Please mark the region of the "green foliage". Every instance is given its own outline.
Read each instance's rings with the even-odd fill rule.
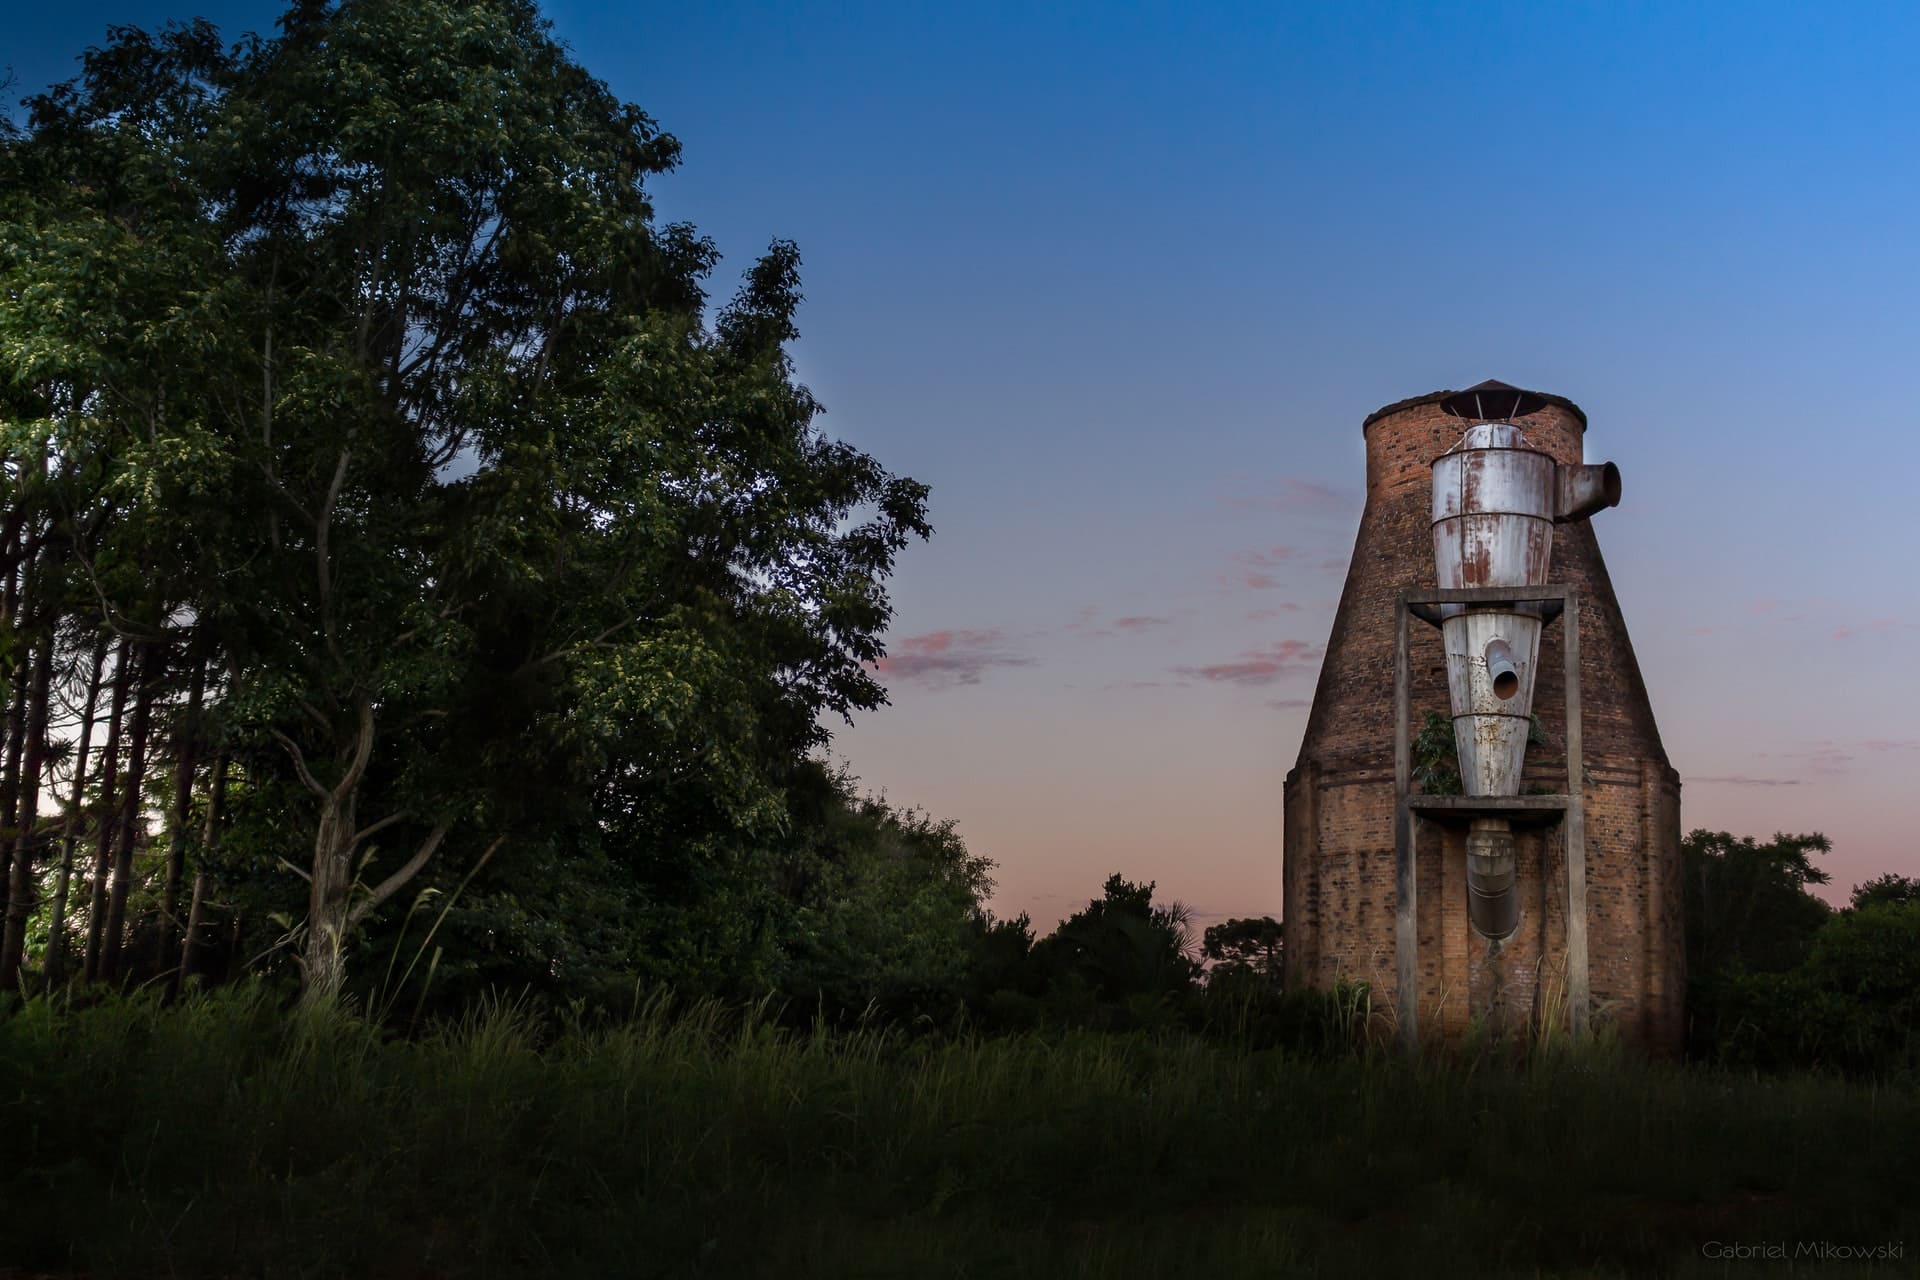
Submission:
[[[1247,967],[1213,971],[1188,1008],[1187,1026],[1203,1037],[1250,1051],[1278,1050],[1320,1060],[1352,1060],[1366,1056],[1372,1047],[1368,1042],[1371,993],[1368,984],[1341,980],[1330,990],[1283,991],[1276,982]]]
[[[300,927],[308,987],[330,997],[366,949],[354,936],[437,857],[463,868],[498,842],[500,862],[552,868],[574,856],[617,868],[641,915],[710,934],[673,963],[695,971],[776,974],[783,948],[761,886],[790,827],[789,789],[835,717],[885,703],[872,669],[891,615],[885,584],[900,549],[928,533],[925,487],[822,435],[787,353],[800,300],[798,249],[780,240],[748,268],[731,302],[707,307],[717,250],[689,226],[657,224],[646,184],[678,163],[679,143],[585,72],[525,0],[344,0],[291,6],[274,36],[226,47],[206,22],[114,31],[74,81],[32,100],[25,128],[0,137],[0,436],[11,458],[50,457],[76,556],[87,564],[86,597],[145,639],[172,649],[186,617],[219,677],[207,715],[249,791],[234,836],[233,893]],[[529,954],[557,923],[533,913],[582,907],[572,887],[517,885],[475,900],[510,954]],[[841,869],[851,894],[891,893],[878,856]]]
[[[1746,1047],[1756,1018],[1776,1026],[1781,997],[1795,983],[1781,979],[1805,961],[1816,933],[1831,914],[1831,908],[1807,892],[1807,886],[1827,882],[1828,874],[1813,864],[1811,855],[1828,851],[1831,843],[1819,834],[1777,837],[1763,846],[1753,838],[1696,830],[1686,835],[1681,847],[1687,954],[1689,1041],[1693,1053],[1749,1060],[1756,1056]]]
[[[1804,965],[1784,972],[1736,973],[1727,978],[1719,1000],[1720,1054],[1729,1062],[1778,1068],[1816,1066],[1884,1076],[1920,1072],[1920,902],[1870,902],[1864,906],[1835,915],[1818,929]]]
[[[895,809],[876,797],[860,795],[849,772],[818,769],[790,792],[795,809],[794,835],[782,847],[780,886],[791,920],[777,989],[796,1002],[839,1017],[875,1012],[902,1018],[920,1014],[951,1018],[962,1006],[970,979],[971,947],[991,885],[988,862],[970,854],[951,820],[936,821],[921,811]]]
[[[1893,873],[1887,873],[1855,886],[1851,893],[1851,906],[1857,909],[1877,904],[1920,902],[1920,878],[1903,876]]]
[[[1284,935],[1281,923],[1271,917],[1235,918],[1206,928],[1203,935],[1202,954],[1211,964],[1207,972],[1209,985],[1226,977],[1247,973],[1277,988],[1282,980]]]
[[[1429,795],[1459,795],[1464,791],[1459,769],[1458,747],[1452,720],[1446,713],[1430,710],[1425,712],[1410,747],[1411,777],[1419,792]],[[1529,716],[1528,746],[1543,747],[1549,745],[1545,728],[1538,715]],[[1524,794],[1550,794],[1552,789],[1539,783],[1524,788]],[[1583,763],[1583,776],[1587,785],[1593,785]]]
[[[1211,1275],[1696,1274],[1702,1240],[1912,1240],[1919,1228],[1908,1176],[1920,1123],[1915,1093],[1814,1079],[1555,1060],[1521,1070],[1490,1063],[1329,1062],[1172,1035],[1067,1034],[907,1039],[897,1034],[780,1030],[753,1008],[643,1000],[619,1026],[551,1032],[500,1003],[406,1041],[339,1014],[288,1019],[257,991],[163,1009],[150,999],[81,1006],[39,1000],[0,1026],[0,1121],[11,1143],[0,1177],[0,1253],[26,1271],[86,1275],[827,1276],[958,1272],[1018,1276],[1117,1276],[1202,1264]]]
[[[1811,855],[1829,853],[1832,843],[1821,834],[1778,835],[1764,846],[1751,838],[1696,829],[1683,839],[1681,853],[1687,912],[1688,973],[1702,977],[1732,970],[1783,973],[1804,961],[1814,935],[1832,912],[1826,904],[1806,891],[1808,886],[1829,883],[1829,874],[1814,864]]]
[[[1689,952],[1690,1021],[1694,1051],[1736,1064],[1777,1068],[1814,1066],[1880,1076],[1899,1075],[1920,1068],[1920,906],[1909,878],[1888,874],[1854,888],[1851,909],[1837,912],[1806,890],[1830,880],[1811,859],[1830,850],[1830,841],[1818,834],[1776,837],[1769,843],[1696,830],[1683,843]]]
[[[1458,795],[1463,792],[1458,762],[1457,746],[1451,719],[1441,712],[1430,710],[1424,713],[1420,727],[1411,744],[1411,768],[1412,780],[1421,793],[1429,795]]]
[[[1272,917],[1229,919],[1205,930],[1202,952],[1209,962],[1204,987],[1194,993],[1187,1024],[1202,1034],[1250,1049],[1283,1049],[1329,1060],[1366,1053],[1371,994],[1368,984],[1340,979],[1331,990],[1305,989],[1289,991],[1283,987],[1283,927]]]
[[[1199,970],[1190,935],[1190,915],[1178,902],[1157,906],[1151,901],[1155,883],[1131,883],[1115,872],[1104,884],[1102,896],[1069,918],[1032,948],[1031,961],[1055,1011],[1099,1025],[1133,1025],[1170,1017],[1190,990]]]
[[[451,901],[434,942],[446,951],[429,985],[420,965],[393,1005],[401,1015],[453,1016],[497,991],[511,991],[545,1017],[565,1009],[604,1018],[628,1010],[637,984],[742,1000],[774,993],[788,1018],[954,1021],[967,1001],[982,993],[977,949],[983,934],[1000,930],[986,921],[981,901],[990,888],[987,860],[970,854],[954,825],[859,792],[853,776],[811,761],[790,776],[783,798],[784,831],[741,849],[709,840],[692,859],[680,848],[648,860],[589,839],[576,846],[523,850],[519,858],[489,864],[454,896],[468,868],[452,862],[423,878],[428,901],[414,919],[393,918],[370,929],[353,956],[361,997],[372,1003],[395,954],[402,969],[420,946],[426,920]]]

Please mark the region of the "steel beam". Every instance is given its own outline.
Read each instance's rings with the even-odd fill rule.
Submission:
[[[1568,802],[1564,824],[1567,877],[1568,1002],[1571,1035],[1577,1043],[1585,1037],[1588,1026],[1589,986],[1584,825],[1584,766],[1582,740],[1580,662],[1580,597],[1571,587],[1567,592],[1563,636]]]
[[[1395,609],[1394,681],[1395,685],[1395,785],[1396,987],[1397,1035],[1402,1051],[1416,1053],[1418,1045],[1417,886],[1412,812],[1407,801],[1410,788],[1410,722],[1409,619],[1406,592],[1402,592]]]

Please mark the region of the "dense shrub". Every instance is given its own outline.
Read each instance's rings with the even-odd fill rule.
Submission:
[[[1784,973],[1736,973],[1723,978],[1718,989],[1719,1055],[1729,1062],[1773,1067],[1818,1066],[1881,1074],[1920,1069],[1920,902],[1876,902],[1835,915],[1815,934],[1805,964]]]

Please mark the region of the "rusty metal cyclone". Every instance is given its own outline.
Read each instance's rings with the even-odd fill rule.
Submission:
[[[1613,464],[1561,466],[1549,455],[1529,447],[1520,428],[1506,421],[1481,421],[1469,426],[1457,445],[1432,463],[1432,534],[1438,586],[1444,589],[1544,586],[1549,582],[1554,525],[1585,518],[1620,501],[1620,476]],[[1470,796],[1500,797],[1518,794],[1529,730],[1542,621],[1538,606],[1445,606],[1441,610],[1451,709],[1463,791]],[[1512,833],[1504,819],[1476,819],[1469,841],[1469,912],[1474,929],[1494,942],[1510,937],[1518,926]]]

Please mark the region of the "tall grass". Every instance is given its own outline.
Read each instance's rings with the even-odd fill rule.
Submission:
[[[1644,1274],[1701,1268],[1709,1240],[1907,1241],[1906,1268],[1920,1242],[1910,1189],[1920,1134],[1915,1092],[1804,1078],[1752,1079],[1551,1054],[1525,1069],[1377,1059],[1340,1063],[1237,1050],[1183,1035],[1060,1034],[944,1039],[777,1028],[767,1010],[645,999],[623,1026],[552,1031],[502,1001],[416,1039],[397,1039],[345,1014],[285,1015],[257,991],[188,999],[170,1010],[140,998],[81,1008],[41,999],[0,1025],[0,1259],[50,1272],[102,1276],[1123,1276],[1199,1267],[1210,1276]]]

